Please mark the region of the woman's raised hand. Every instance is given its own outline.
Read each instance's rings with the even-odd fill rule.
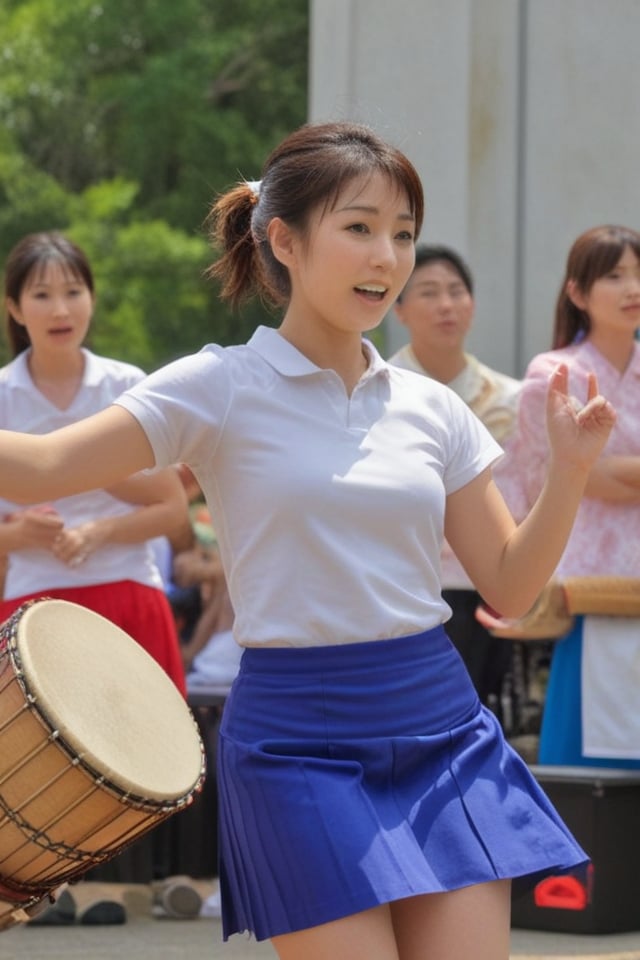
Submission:
[[[616,419],[616,413],[610,402],[598,392],[597,378],[594,373],[589,373],[586,403],[582,405],[580,400],[568,394],[568,367],[564,364],[559,364],[550,377],[547,399],[547,425],[552,459],[556,464],[589,470],[601,454]]]

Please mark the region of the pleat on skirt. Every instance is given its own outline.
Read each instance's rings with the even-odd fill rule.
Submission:
[[[425,633],[390,640],[308,648],[246,648],[222,718],[218,756],[221,895],[224,938],[246,930],[260,940],[322,924],[390,901],[506,878],[535,882],[545,875],[564,872],[588,860],[521,758],[510,748],[494,715],[480,704],[464,664],[441,626]]]

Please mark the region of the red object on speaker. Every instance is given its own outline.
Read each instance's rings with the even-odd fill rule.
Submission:
[[[534,892],[534,902],[537,907],[549,907],[567,910],[585,910],[588,904],[588,894],[585,886],[575,877],[569,875],[565,876],[554,876],[547,878],[536,885]]]
[[[592,862],[565,874],[547,877],[525,893],[515,882],[512,900],[512,923],[514,927],[580,934],[614,933],[640,930],[640,913],[638,893],[638,879],[640,868],[640,771],[614,768],[546,766],[531,766],[532,772]]]

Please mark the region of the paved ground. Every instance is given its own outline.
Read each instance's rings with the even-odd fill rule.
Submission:
[[[147,917],[132,917],[124,926],[91,928],[78,926],[52,929],[13,928],[0,934],[0,952],[4,960],[188,960],[263,960],[276,957],[270,945],[235,937],[227,944],[222,944],[220,922],[212,919],[186,920],[159,920]],[[631,934],[611,936],[583,937],[536,932],[514,931],[512,953],[513,960],[575,960],[582,957],[603,960],[640,960],[640,935]]]
[[[269,943],[259,943],[236,935],[227,945],[222,942],[220,921],[213,918],[186,920],[160,919],[151,915],[150,895],[146,888],[127,888],[120,893],[128,914],[128,922],[121,926],[99,927],[70,926],[58,928],[19,926],[0,933],[0,957],[4,960],[227,960],[263,960],[276,957]],[[640,932],[614,935],[581,936],[533,931],[514,930],[512,938],[512,960],[577,960],[640,960]],[[206,895],[212,888],[202,887],[202,893]]]

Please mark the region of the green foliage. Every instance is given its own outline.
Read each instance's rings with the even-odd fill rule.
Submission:
[[[196,350],[212,333],[205,328],[208,311],[208,292],[202,279],[209,252],[204,242],[173,229],[164,221],[133,222],[117,229],[102,221],[86,219],[70,225],[67,234],[85,250],[95,267],[98,302],[92,333],[92,345],[98,352],[126,359],[148,369],[182,354]]]
[[[6,253],[24,233],[51,228],[58,224],[68,221],[73,199],[48,172],[35,166],[30,159],[19,151],[6,133],[0,136],[0,241],[2,253]]]
[[[202,227],[213,196],[241,176],[257,178],[268,151],[289,131],[306,119],[308,0],[302,0],[108,0],[2,0],[0,18],[0,259],[28,231],[57,228],[69,234],[87,249],[97,276],[99,300],[94,336],[95,348],[130,359],[148,368],[211,340],[226,343],[243,341],[258,322],[272,322],[258,303],[233,317],[202,275],[211,256]]]

